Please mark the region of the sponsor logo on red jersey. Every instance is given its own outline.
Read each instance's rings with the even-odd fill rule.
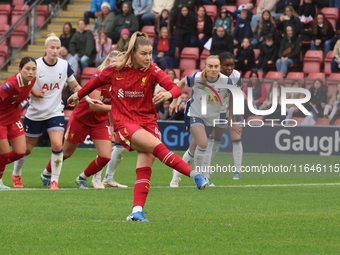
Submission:
[[[6,91],[11,88],[11,86],[8,82],[6,83],[1,86],[1,90],[4,91]]]
[[[144,97],[144,92],[142,91],[124,91],[123,89],[119,89],[118,92],[118,99],[119,97],[123,98],[128,97],[133,98]]]

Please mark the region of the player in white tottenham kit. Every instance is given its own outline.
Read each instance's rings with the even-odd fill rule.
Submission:
[[[185,114],[185,123],[187,128],[193,136],[193,140],[190,146],[194,151],[194,161],[196,170],[200,170],[205,177],[209,179],[209,173],[203,165],[206,150],[208,145],[208,136],[212,132],[215,119],[220,119],[220,113],[229,103],[229,92],[226,84],[228,84],[228,77],[220,73],[220,61],[218,56],[210,56],[206,59],[205,68],[203,71],[187,76],[179,82],[179,86],[182,90],[184,84],[193,88],[191,99],[188,101]],[[206,104],[206,114],[202,113],[202,105]],[[171,105],[173,107],[177,105],[177,101],[175,98]],[[230,81],[228,85],[232,85]],[[221,86],[226,88],[220,88]]]
[[[236,70],[234,70],[235,61],[233,53],[225,52],[220,54],[219,58],[221,62],[221,72],[229,78],[228,83],[232,84],[237,87],[241,89],[242,87],[242,81],[240,73]],[[242,160],[242,156],[243,152],[241,140],[242,128],[239,124],[234,124],[230,129],[231,137],[233,141],[233,152],[234,162],[236,169],[234,179],[240,179],[240,171]],[[203,162],[204,167],[210,166],[211,159],[214,157],[221,141],[222,136],[224,132],[225,125],[216,125],[212,133],[209,138],[206,153],[205,151],[204,164]],[[233,123],[241,121],[241,117],[239,115],[233,116],[232,104],[232,96],[231,100],[225,104],[225,106],[221,110],[219,119],[224,119],[228,118],[228,124],[233,117]],[[183,160],[190,165],[192,161],[194,161],[195,150],[197,145],[195,139],[193,138],[188,149],[183,156]],[[173,177],[170,183],[170,187],[178,187],[178,182],[179,184],[181,174],[175,170],[173,170]],[[210,177],[208,171],[202,172],[206,178]],[[209,180],[209,186],[213,186],[213,185]],[[187,110],[189,107],[187,104]]]
[[[63,138],[65,125],[64,120],[64,106],[62,100],[62,91],[66,81],[72,91],[77,92],[81,87],[76,80],[73,74],[73,70],[66,60],[58,58],[61,46],[59,38],[52,34],[45,40],[45,46],[46,56],[38,59],[37,64],[36,82],[32,89],[31,93],[30,104],[25,115],[24,124],[26,139],[26,156],[15,162],[13,174],[13,182],[17,177],[21,177],[21,171],[22,167],[35,145],[40,135],[42,135],[43,128],[45,125],[50,139],[52,152],[51,160],[52,166],[52,173],[45,173],[43,174],[51,177],[51,189],[58,189],[58,181],[63,161]],[[86,99],[90,104],[98,101],[92,100],[88,97]]]

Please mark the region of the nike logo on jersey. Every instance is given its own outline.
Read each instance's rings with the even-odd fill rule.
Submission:
[[[38,77],[41,78],[45,76],[43,75],[41,76]]]
[[[13,97],[18,97],[20,95],[13,95]]]
[[[60,126],[64,126],[64,124],[60,123],[59,124]]]
[[[116,77],[116,80],[121,80],[125,78],[120,78]]]

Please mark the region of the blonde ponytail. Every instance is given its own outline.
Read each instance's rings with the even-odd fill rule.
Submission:
[[[57,41],[57,42],[61,43],[60,39],[53,33],[49,34],[45,41],[45,46],[47,46],[49,42],[53,41]]]

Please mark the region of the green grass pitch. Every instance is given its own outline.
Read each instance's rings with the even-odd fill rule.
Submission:
[[[313,179],[306,175],[298,175],[287,178],[274,174],[266,178],[243,178],[239,180],[232,180],[233,173],[213,174],[212,181],[217,187],[206,188],[203,192],[196,189],[192,179],[183,176],[180,184],[181,188],[168,188],[173,172],[157,160],[154,164],[150,191],[145,207],[150,223],[138,222],[126,222],[127,215],[131,212],[135,177],[136,153],[125,153],[124,158],[114,178],[121,183],[128,185],[129,189],[82,190],[76,189],[75,179],[96,156],[95,150],[78,149],[73,156],[64,163],[58,187],[70,189],[54,191],[42,187],[40,174],[49,160],[51,151],[47,148],[35,148],[25,164],[23,172],[23,184],[28,190],[1,191],[0,254],[206,254],[340,254],[340,206],[339,199],[340,187],[337,175],[329,176],[315,174]],[[330,157],[295,155],[253,154],[244,153],[243,165],[279,164],[317,164],[326,165],[340,163],[339,157]],[[233,164],[232,153],[218,153],[213,163]],[[14,165],[8,165],[3,178],[4,184],[11,186],[11,173]]]

